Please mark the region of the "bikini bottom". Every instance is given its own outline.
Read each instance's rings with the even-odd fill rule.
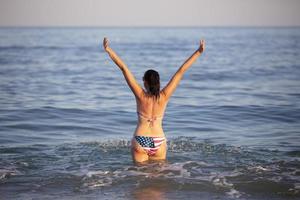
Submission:
[[[164,142],[165,138],[166,137],[157,137],[139,136],[133,136],[140,145],[147,153],[150,156],[156,155],[155,154],[160,147],[163,142]]]

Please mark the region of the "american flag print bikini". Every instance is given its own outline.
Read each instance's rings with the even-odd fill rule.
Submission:
[[[139,136],[135,136],[136,141],[140,144],[142,148],[146,151],[149,156],[151,156],[155,155],[155,154],[160,147],[163,142],[164,142],[165,138],[166,137],[153,137]]]

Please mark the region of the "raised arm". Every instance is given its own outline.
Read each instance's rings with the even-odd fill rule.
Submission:
[[[125,78],[127,83],[134,94],[137,98],[140,98],[143,91],[143,90],[136,80],[131,72],[126,65],[121,59],[109,46],[109,44],[107,38],[104,38],[103,43],[104,50],[108,53],[110,57],[118,67],[119,67],[123,74]]]
[[[175,90],[183,76],[183,75],[187,69],[191,68],[190,67],[203,52],[205,48],[205,42],[204,40],[200,40],[200,45],[198,49],[186,60],[173,76],[167,85],[163,88],[162,92],[166,97],[168,100]]]

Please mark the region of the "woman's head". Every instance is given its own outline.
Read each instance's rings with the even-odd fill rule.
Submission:
[[[160,88],[160,80],[159,73],[157,71],[150,69],[145,72],[143,79],[145,88],[146,88],[147,92],[153,96],[157,99],[159,98]]]

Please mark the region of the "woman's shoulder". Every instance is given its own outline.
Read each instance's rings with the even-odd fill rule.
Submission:
[[[152,95],[148,94],[147,92],[143,91],[143,94],[142,94],[140,99],[138,99],[142,102],[146,102],[153,101],[153,100],[159,103],[162,103],[167,102],[167,98],[166,97],[162,91],[159,93],[159,97],[157,98]]]

